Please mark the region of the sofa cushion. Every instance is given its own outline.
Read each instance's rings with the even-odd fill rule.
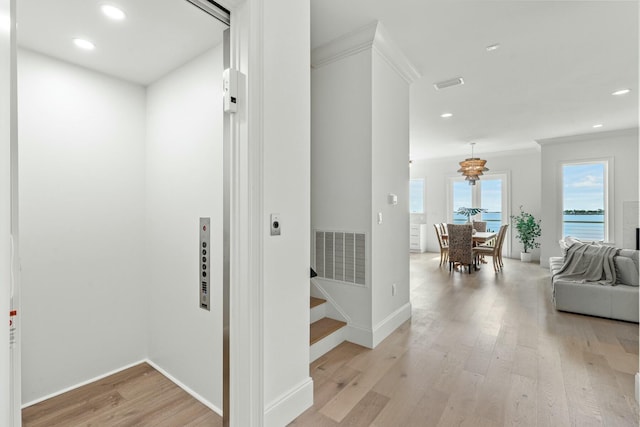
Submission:
[[[621,284],[638,287],[639,285],[639,280],[638,269],[637,265],[632,258],[621,256],[614,257],[614,261],[616,273],[616,284]]]

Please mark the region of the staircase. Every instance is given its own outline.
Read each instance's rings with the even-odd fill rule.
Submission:
[[[317,359],[341,343],[345,340],[345,322],[327,317],[327,301],[323,299],[311,296],[310,299],[310,363]]]

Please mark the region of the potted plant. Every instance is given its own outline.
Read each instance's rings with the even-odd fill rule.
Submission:
[[[531,262],[531,250],[540,246],[536,239],[541,236],[541,225],[540,227],[541,220],[536,220],[532,214],[524,211],[522,206],[520,206],[520,213],[517,215],[512,215],[511,218],[517,231],[516,237],[523,245],[523,250],[521,253],[521,261],[526,262]]]
[[[471,223],[471,217],[476,215],[481,212],[486,212],[487,210],[488,209],[480,208],[474,208],[476,207],[469,208],[465,207],[461,207],[455,212],[458,214],[463,215],[467,217],[467,222]]]

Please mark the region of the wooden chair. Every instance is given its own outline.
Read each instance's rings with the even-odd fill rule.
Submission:
[[[503,245],[507,232],[507,230],[509,226],[509,224],[504,224],[500,229],[504,228],[503,232],[498,241],[498,245],[499,247],[498,252],[499,264],[501,268],[504,267],[502,255],[503,249]]]
[[[485,221],[473,221],[472,223],[473,229],[474,229],[479,232],[486,232],[487,230],[487,222]]]
[[[485,245],[481,245],[473,248],[475,256],[491,256],[493,259],[493,263],[494,271],[497,272],[502,268],[501,259],[501,253],[502,247],[501,243],[504,239],[508,225],[509,224],[502,225],[499,231],[494,246]]]
[[[440,267],[448,260],[448,242],[443,239],[442,232],[441,224],[434,224],[434,228],[437,236],[440,248]]]
[[[472,225],[469,223],[465,224],[447,224],[449,253],[449,267],[451,272],[456,262],[464,266],[468,266],[470,275],[472,266],[475,266],[475,255],[473,250],[472,229]]]

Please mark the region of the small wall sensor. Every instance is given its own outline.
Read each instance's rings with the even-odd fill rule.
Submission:
[[[397,205],[398,202],[397,195],[390,193],[388,196],[388,203],[392,205]]]
[[[281,230],[280,215],[278,214],[271,214],[270,222],[271,234],[273,236],[278,236],[281,234]]]

